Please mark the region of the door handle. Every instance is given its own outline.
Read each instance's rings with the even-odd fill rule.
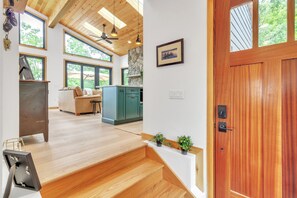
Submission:
[[[225,122],[219,122],[218,125],[218,131],[221,132],[225,132],[226,133],[228,131],[233,131],[233,128],[229,128],[227,127],[227,123]]]

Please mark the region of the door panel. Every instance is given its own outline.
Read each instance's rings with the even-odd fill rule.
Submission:
[[[138,94],[135,94],[131,93],[133,94],[129,93],[131,94],[126,94],[126,119],[131,119],[140,117],[139,116],[139,107],[140,99]]]
[[[231,111],[232,116],[231,121],[232,131],[230,132],[231,138],[230,145],[231,143],[230,156],[231,161],[230,168],[230,176],[231,184],[230,193],[232,197],[260,197],[261,191],[261,161],[262,149],[261,145],[262,141],[262,64],[255,64],[246,66],[234,67],[232,69]]]
[[[258,34],[257,30],[258,18],[258,0],[253,1],[254,6],[253,13],[253,28],[254,44],[252,49],[230,53],[230,3],[240,5],[241,1],[235,0],[228,1],[216,0],[215,4],[214,61],[215,105],[226,105],[228,118],[224,119],[219,119],[216,112],[215,122],[226,122],[228,127],[233,129],[225,133],[219,132],[217,126],[215,132],[215,196],[219,198],[250,198],[293,198],[297,197],[297,102],[297,41],[290,39],[285,43],[264,47],[257,47]],[[295,16],[292,9],[288,9],[288,16]],[[288,5],[293,5],[294,0],[288,0]],[[291,23],[290,32],[292,38],[293,23]],[[252,0],[243,0],[247,2]]]
[[[282,173],[283,177],[282,190],[282,194],[284,198],[293,198],[297,197],[297,142],[296,144],[297,136],[297,81],[297,59],[290,60],[282,61],[282,156],[283,154],[282,163]]]
[[[264,63],[263,72],[263,132],[263,181],[263,193],[264,197],[270,197],[281,198],[281,136],[281,60],[271,60]]]

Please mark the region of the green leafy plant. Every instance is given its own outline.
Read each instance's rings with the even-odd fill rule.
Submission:
[[[165,140],[165,138],[163,134],[161,133],[156,134],[153,138],[153,141],[157,143],[157,146],[161,146]]]
[[[182,151],[186,152],[185,153],[189,151],[193,145],[193,143],[190,136],[182,136],[178,137],[178,143]]]

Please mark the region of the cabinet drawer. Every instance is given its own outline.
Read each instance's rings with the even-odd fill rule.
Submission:
[[[140,93],[140,89],[138,88],[126,88],[126,93]]]

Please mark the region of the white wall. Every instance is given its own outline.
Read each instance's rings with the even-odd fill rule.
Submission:
[[[146,0],[144,4],[144,104],[144,133],[155,134],[160,131],[169,139],[176,140],[177,136],[184,135],[190,135],[194,141],[194,145],[204,149],[204,184],[206,184],[206,139],[207,135],[206,126],[206,119],[207,111],[206,107],[207,91],[207,0],[189,0],[185,1],[175,0]],[[181,64],[157,68],[156,65],[156,46],[165,43],[176,40],[184,37],[184,53],[185,63]],[[169,98],[169,90],[180,90],[184,91],[184,99],[174,100]]]
[[[10,50],[4,51],[3,43],[4,33],[1,27],[0,34],[0,38],[1,42],[0,49],[0,112],[0,148],[2,152],[2,142],[7,139],[19,137],[19,86],[18,73],[19,69],[18,62],[18,56],[19,52],[18,45],[18,27],[13,27],[9,34],[9,39],[12,41]],[[1,153],[0,174],[0,179],[2,176],[2,155]],[[4,16],[1,14],[0,20],[2,25],[4,21]],[[3,4],[1,0],[0,12],[3,13]],[[2,189],[2,179],[1,178],[0,184],[1,184],[0,189]],[[19,17],[16,15],[17,19]]]
[[[129,66],[128,63],[128,53],[127,55],[121,56],[120,59],[120,67],[123,68],[127,68]]]
[[[9,33],[9,38],[11,41],[11,45],[9,50],[3,52],[3,74],[2,72],[3,88],[2,93],[3,105],[2,109],[3,117],[3,129],[2,127],[3,135],[3,140],[13,138],[17,138],[19,135],[19,74],[18,76],[19,68],[19,63],[18,58],[19,50],[18,45],[19,47],[18,36],[18,27],[14,27]],[[3,37],[1,37],[1,48],[3,48],[3,44],[2,41]],[[17,13],[16,16],[18,18]]]
[[[47,80],[51,81],[49,85],[49,107],[58,107],[58,90],[64,87],[64,60],[68,60],[97,65],[111,67],[113,67],[112,72],[113,84],[120,84],[121,82],[120,60],[119,56],[113,53],[90,41],[60,24],[59,24],[54,28],[47,28],[47,50],[33,48],[21,46],[19,47],[20,53],[26,53],[36,55],[47,56]],[[108,53],[113,55],[113,63],[75,56],[64,54],[63,47],[63,35],[64,30],[79,38],[84,41]],[[27,6],[26,10],[46,20],[47,20],[47,17]]]
[[[3,138],[2,140],[3,134],[3,50],[4,50],[2,45],[0,48],[0,149],[2,152],[2,146]],[[0,159],[1,160],[0,165],[0,178],[2,178],[2,153]],[[0,179],[0,196],[2,196],[2,179]],[[0,12],[3,13],[3,3],[1,0],[0,7]],[[3,30],[0,30],[0,39],[2,39],[4,35],[4,34]],[[3,14],[0,14],[0,21],[3,22]]]

